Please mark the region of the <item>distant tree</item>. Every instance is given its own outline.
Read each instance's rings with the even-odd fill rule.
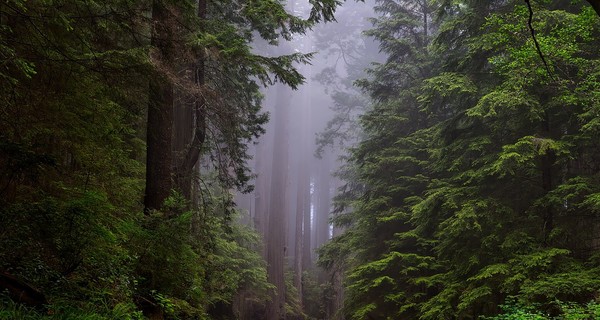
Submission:
[[[357,87],[353,85],[355,81],[366,77],[366,69],[382,55],[377,52],[377,45],[373,42],[373,38],[361,34],[370,28],[369,17],[372,8],[369,3],[346,4],[340,12],[341,17],[336,24],[316,27],[315,36],[315,47],[321,51],[324,58],[328,61],[328,65],[314,76],[314,79],[323,85],[327,94],[331,97],[333,105],[329,107],[334,113],[333,118],[329,119],[323,131],[317,134],[317,149],[315,153],[319,158],[328,147],[337,150],[347,148],[352,146],[358,138],[359,133],[358,118],[368,107],[368,97]]]
[[[269,212],[266,232],[267,236],[266,248],[268,267],[269,280],[275,285],[276,289],[271,300],[267,305],[266,319],[278,319],[285,318],[286,308],[285,260],[287,248],[286,243],[286,230],[289,207],[289,200],[286,195],[288,186],[289,148],[289,134],[288,127],[290,102],[289,93],[285,90],[281,89],[277,92],[274,128],[273,157],[273,163],[270,190]]]

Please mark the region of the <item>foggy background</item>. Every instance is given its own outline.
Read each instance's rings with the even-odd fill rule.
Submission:
[[[315,263],[317,259],[316,249],[343,230],[335,229],[330,221],[333,210],[333,199],[337,190],[344,182],[334,174],[340,169],[347,149],[358,139],[358,118],[368,104],[368,100],[353,84],[355,80],[366,77],[364,70],[382,58],[375,43],[362,32],[372,27],[369,18],[374,16],[373,1],[347,2],[336,12],[336,22],[319,25],[304,35],[288,42],[282,40],[277,48],[265,53],[272,56],[290,54],[296,52],[315,53],[310,64],[297,66],[306,81],[297,90],[278,84],[264,90],[264,110],[270,114],[270,120],[263,135],[249,147],[252,158],[249,164],[255,176],[252,182],[255,191],[246,194],[236,193],[235,203],[243,213],[244,223],[254,226],[262,235],[264,244],[263,253],[268,264],[269,280],[278,287],[283,287],[283,279],[278,279],[284,270],[293,271],[295,287],[300,288],[302,274],[309,272],[321,283],[331,276],[316,268]],[[305,16],[308,9],[308,4],[297,1],[289,6],[298,15]],[[340,283],[336,297],[327,308],[332,313],[341,306],[342,296]],[[263,53],[268,46],[255,43],[255,50]]]

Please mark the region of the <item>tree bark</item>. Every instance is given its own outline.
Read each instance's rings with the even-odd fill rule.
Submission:
[[[173,102],[173,85],[164,72],[157,70],[150,80],[149,93],[149,101],[147,121],[147,149],[146,172],[146,187],[144,203],[146,213],[161,208],[165,199],[169,196],[171,190],[172,142]],[[160,1],[154,0],[152,7],[152,22],[153,26],[151,38],[151,46],[155,48],[159,64],[167,68],[172,66],[173,52],[172,44],[173,36],[173,28],[169,23],[169,11]]]
[[[270,192],[269,187],[271,183],[271,173],[269,169],[271,166],[271,155],[266,152],[272,150],[268,148],[268,132],[258,144],[256,148],[256,161],[255,170],[257,174],[256,184],[254,192],[255,198],[255,208],[254,227],[259,233],[263,235],[263,240],[265,244],[269,241],[267,238],[268,234],[266,229],[268,220],[268,207],[270,198],[269,195]]]
[[[286,296],[284,271],[285,253],[286,249],[285,245],[286,239],[285,231],[286,227],[286,213],[287,209],[285,196],[286,192],[288,175],[288,132],[289,96],[284,88],[280,86],[277,95],[275,114],[275,132],[273,152],[273,171],[271,185],[268,228],[267,257],[269,281],[276,287],[272,300],[267,303],[267,312],[266,319],[276,320],[285,318],[285,294]]]
[[[195,60],[192,64],[191,70],[192,70],[194,83],[196,87],[190,101],[188,101],[180,106],[175,110],[175,148],[173,151],[177,160],[176,167],[176,184],[178,189],[187,200],[192,200],[192,189],[194,174],[194,168],[198,162],[201,154],[201,150],[206,138],[206,125],[205,108],[206,102],[203,97],[199,92],[205,84],[205,57],[202,47],[195,53]],[[199,0],[197,14],[201,22],[205,20],[207,9],[207,0]]]
[[[255,184],[254,195],[254,201],[255,215],[253,220],[255,229],[263,236],[263,242],[265,245],[263,252],[263,257],[266,261],[266,246],[268,242],[268,234],[267,230],[269,218],[270,190],[272,176],[273,158],[273,120],[266,124],[265,133],[261,137],[259,142],[256,146],[255,157],[255,171],[257,175]],[[269,108],[270,104],[265,104],[265,111],[272,113],[274,111]],[[266,96],[270,96],[267,92]]]

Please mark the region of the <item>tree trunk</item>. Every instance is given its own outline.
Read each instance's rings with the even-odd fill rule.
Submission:
[[[318,170],[319,174],[316,187],[317,193],[317,197],[316,228],[317,233],[316,238],[315,248],[318,248],[328,241],[329,237],[329,217],[331,201],[330,189],[331,179],[331,164],[333,155],[329,152],[327,152],[319,163],[319,167]]]
[[[308,182],[305,187],[304,198],[304,202],[306,210],[304,212],[303,222],[302,259],[302,270],[309,270],[312,266],[312,260],[311,253],[312,255],[311,242],[312,229],[311,218],[311,207],[312,207],[310,191],[310,172],[307,172],[306,177]]]
[[[191,199],[191,176],[194,171],[189,171],[184,168],[184,160],[193,139],[192,140],[194,129],[194,105],[188,101],[189,99],[180,98],[174,105],[173,144],[173,151],[172,149],[173,158],[176,164],[175,175],[174,179],[177,190],[187,199]],[[185,92],[177,92],[177,96],[189,98],[189,95]]]
[[[265,245],[265,250],[263,250],[263,256],[266,260],[266,245],[268,242],[268,235],[267,228],[269,213],[270,194],[273,160],[273,124],[271,120],[265,127],[266,132],[261,137],[259,142],[256,146],[255,157],[255,169],[256,177],[254,193],[254,201],[255,215],[253,220],[255,229],[263,236],[263,242]],[[266,108],[269,113],[273,111]]]
[[[149,93],[149,101],[147,123],[147,140],[146,187],[144,203],[146,213],[152,210],[161,208],[165,199],[169,196],[171,188],[171,172],[172,160],[171,153],[173,113],[173,89],[172,84],[168,77],[157,70],[150,80]],[[169,11],[160,1],[154,0],[152,8],[152,22],[153,26],[151,38],[152,47],[156,49],[156,58],[163,67],[172,67],[173,51],[172,43],[173,37],[173,30],[169,23]]]
[[[271,190],[269,211],[267,253],[268,272],[269,280],[276,288],[276,289],[271,301],[267,303],[267,315],[266,319],[276,320],[285,318],[285,297],[286,293],[285,288],[284,265],[286,234],[285,236],[286,223],[285,219],[286,215],[286,199],[285,197],[287,185],[288,157],[288,133],[287,128],[288,124],[289,104],[289,95],[284,87],[280,86],[278,87],[275,112],[275,132],[273,152],[273,172],[271,182]]]
[[[198,93],[205,84],[205,59],[202,47],[195,55],[195,60],[192,64],[191,69],[195,86],[192,90],[191,101],[186,101],[175,110],[175,126],[176,130],[174,136],[174,153],[177,160],[176,165],[176,183],[178,189],[187,200],[192,200],[192,187],[194,175],[194,169],[200,157],[202,147],[204,143],[206,135],[205,102],[202,95]],[[201,22],[206,18],[207,4],[207,0],[199,0],[197,14]]]
[[[295,275],[294,282],[299,295],[299,301],[302,305],[303,298],[302,291],[302,282],[303,264],[304,238],[305,240],[304,233],[310,233],[310,228],[306,228],[307,225],[304,220],[308,217],[309,220],[310,216],[310,203],[306,201],[311,199],[307,196],[310,187],[309,182],[309,173],[307,161],[300,160],[298,171],[298,184],[297,193],[295,235],[295,258],[294,265]]]

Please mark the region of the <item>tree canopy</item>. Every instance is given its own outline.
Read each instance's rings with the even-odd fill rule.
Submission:
[[[319,22],[331,21],[339,1],[312,1],[308,17],[298,17],[278,1],[189,1],[185,0],[121,1],[35,1],[11,0],[0,3],[0,249],[0,318],[47,317],[126,319],[149,317],[193,319],[226,318],[241,311],[236,299],[243,293],[258,314],[263,309],[273,288],[266,278],[266,265],[261,256],[259,236],[239,223],[230,188],[250,189],[247,145],[263,132],[268,116],[261,108],[261,88],[279,82],[296,89],[305,80],[296,67],[311,60],[310,52],[271,56],[265,48],[301,34]],[[40,310],[20,309],[23,302]]]
[[[502,312],[499,306],[510,298],[521,306],[536,305],[541,314],[555,316],[564,311],[555,302],[582,303],[594,301],[598,286],[597,242],[598,148],[595,127],[599,87],[598,74],[599,20],[592,8],[584,5],[549,1],[532,2],[534,39],[528,25],[530,14],[526,3],[517,1],[378,1],[380,16],[374,19],[374,28],[368,33],[378,40],[388,60],[369,69],[371,77],[357,83],[371,96],[372,106],[359,120],[365,137],[352,149],[348,170],[354,172],[345,193],[340,196],[348,210],[335,219],[348,230],[324,248],[322,264],[329,267],[333,260],[348,266],[345,316],[350,319],[473,319]],[[547,63],[547,69],[540,57],[535,39]]]
[[[600,317],[600,85],[600,2],[596,0],[376,0],[371,28],[360,38],[360,9],[346,12],[353,24],[317,28],[316,48],[338,58],[314,77],[331,97],[332,118],[316,140],[318,155],[330,145],[345,149],[342,169],[331,179],[332,153],[316,174],[310,172],[306,138],[301,148],[290,143],[289,119],[297,115],[302,126],[311,121],[306,113],[289,111],[291,97],[276,83],[297,90],[306,80],[299,66],[311,63],[317,53],[293,51],[276,55],[278,45],[305,34],[320,22],[333,22],[339,0],[310,0],[304,17],[291,4],[270,0],[106,0],[8,0],[0,2],[0,319],[307,319],[309,314],[332,319],[593,319]],[[251,148],[270,120],[263,103],[267,92],[276,92],[275,130],[270,155],[258,154],[256,168],[273,173],[258,182],[262,194],[251,200],[264,211],[250,217],[237,208],[233,193],[252,191]],[[312,256],[310,241],[325,243],[332,234],[336,236],[318,250],[320,273],[302,264]],[[327,221],[331,188],[343,179],[333,207],[333,229]],[[262,238],[249,220],[262,218]],[[299,167],[296,176],[287,172],[291,166]],[[344,298],[342,311],[332,310]],[[290,180],[299,184],[287,190]]]

